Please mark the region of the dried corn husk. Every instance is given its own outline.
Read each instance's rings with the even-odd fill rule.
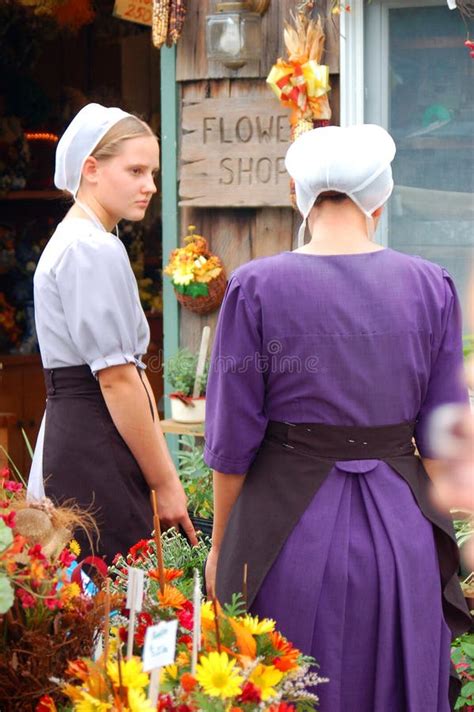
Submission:
[[[171,0],[170,7],[170,12],[167,38],[165,43],[170,47],[177,43],[182,33],[185,19],[187,12],[187,0]]]
[[[152,29],[152,37],[153,45],[158,49],[160,49],[166,41],[168,35],[168,31],[170,15],[170,0],[153,0]]]
[[[292,22],[286,22],[284,28],[284,38],[289,60],[303,64],[310,60],[314,60],[320,65],[324,50],[325,38],[320,16],[317,20],[310,19],[307,15],[300,13],[295,14],[291,12],[291,18]]]

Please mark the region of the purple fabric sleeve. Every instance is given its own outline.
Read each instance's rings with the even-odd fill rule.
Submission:
[[[209,467],[227,474],[245,474],[253,460],[263,439],[268,420],[265,413],[265,382],[263,370],[259,365],[262,348],[262,337],[258,318],[251,308],[237,277],[233,276],[229,282],[219,316],[212,354],[206,398],[206,429],[204,458]]]
[[[432,358],[432,366],[429,378],[427,392],[417,418],[417,424],[415,430],[415,438],[419,453],[423,457],[434,457],[429,435],[430,416],[437,407],[449,403],[468,404],[469,400],[467,387],[463,378],[462,316],[460,304],[453,281],[447,271],[443,269],[445,293],[445,302],[440,336],[433,345]]]

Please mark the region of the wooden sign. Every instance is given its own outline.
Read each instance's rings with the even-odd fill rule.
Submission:
[[[144,25],[151,26],[152,22],[152,16],[153,0],[115,0],[113,15],[122,19]]]
[[[183,102],[180,185],[180,205],[217,207],[230,206],[254,207],[265,206],[290,206],[289,176],[285,168],[284,159],[290,143],[289,111],[282,108],[269,92],[268,97],[241,97],[187,101]]]

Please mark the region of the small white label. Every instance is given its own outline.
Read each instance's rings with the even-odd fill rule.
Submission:
[[[157,625],[149,627],[146,632],[143,654],[143,669],[146,672],[172,664],[175,659],[178,620],[168,621],[169,622],[162,621]]]
[[[127,593],[126,608],[132,611],[140,611],[142,607],[144,591],[144,571],[136,568],[128,567],[128,580]]]

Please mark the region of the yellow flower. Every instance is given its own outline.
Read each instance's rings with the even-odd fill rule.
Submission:
[[[80,586],[76,582],[73,582],[63,585],[59,592],[60,600],[65,604],[67,609],[73,605],[73,601],[76,597],[80,596],[81,592]]]
[[[179,285],[188,285],[194,280],[194,276],[193,272],[185,271],[181,268],[174,270],[172,277],[172,283]]]
[[[155,712],[156,708],[149,702],[143,690],[133,689],[128,689],[128,708],[130,712]]]
[[[177,664],[171,664],[162,668],[160,678],[162,683],[166,681],[177,681],[179,676],[179,672]]]
[[[272,632],[275,628],[275,621],[271,619],[265,619],[259,620],[257,616],[253,617],[249,615],[247,615],[238,621],[253,635],[258,635]]]
[[[121,680],[124,687],[137,689],[142,689],[149,685],[149,676],[143,672],[141,660],[135,656],[129,660],[121,662]],[[110,678],[115,685],[120,685],[118,663],[117,661],[107,661],[107,671]]]
[[[214,622],[214,615],[213,606],[211,601],[206,601],[201,604],[201,620],[202,624],[210,624]]]
[[[101,701],[84,691],[82,691],[82,699],[77,700],[74,704],[74,708],[75,712],[106,712],[112,708],[112,704],[108,702]]]
[[[78,557],[81,552],[81,548],[77,540],[73,539],[72,539],[69,544],[69,548],[72,553]]]
[[[197,666],[196,679],[203,688],[205,693],[212,697],[219,697],[224,699],[238,695],[241,691],[241,685],[244,680],[235,669],[236,660],[229,660],[227,653],[220,653],[213,651],[207,656],[200,656],[200,662]]]
[[[278,670],[273,666],[267,666],[262,664],[258,664],[251,674],[249,680],[261,691],[262,700],[267,700],[276,694],[274,687],[276,685],[281,681],[284,676],[283,673]]]

